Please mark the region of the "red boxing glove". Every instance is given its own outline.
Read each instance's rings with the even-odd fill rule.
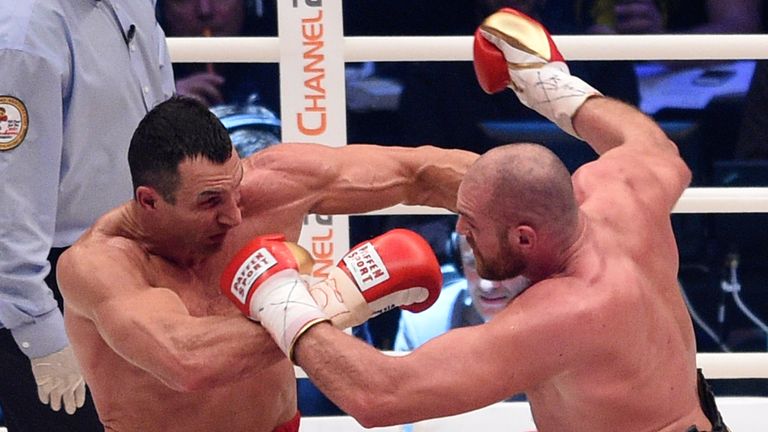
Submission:
[[[505,89],[511,82],[510,73],[507,68],[524,67],[528,68],[536,64],[543,65],[549,62],[564,62],[564,59],[545,28],[533,19],[518,11],[510,8],[503,8],[487,18],[475,32],[473,51],[475,72],[480,86],[485,92],[490,94],[497,93]],[[509,45],[511,49],[502,51],[498,46],[487,39],[483,34],[493,34]],[[515,62],[508,65],[507,50]]]
[[[312,286],[309,292],[337,328],[346,328],[361,324],[372,317],[397,307],[416,312],[424,311],[438,299],[442,286],[442,275],[439,264],[429,244],[415,232],[403,229],[395,229],[356,246],[348,252],[331,272],[328,278]]]
[[[523,104],[533,109],[556,124],[566,132],[578,138],[573,128],[571,119],[579,107],[590,97],[601,93],[580,79],[571,75],[562,55],[559,51],[548,31],[539,22],[520,12],[510,8],[503,8],[486,18],[475,32],[473,52],[475,72],[480,86],[488,93],[496,93],[507,87],[511,88]]]
[[[240,250],[225,269],[220,278],[220,289],[246,316],[255,321],[259,321],[270,333],[282,350],[290,357],[293,345],[298,337],[311,326],[327,319],[307,291],[306,281],[300,276],[311,272],[313,261],[310,254],[295,243],[286,242],[284,235],[272,234],[257,237]]]

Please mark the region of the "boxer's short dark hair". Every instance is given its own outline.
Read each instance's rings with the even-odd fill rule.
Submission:
[[[175,203],[175,193],[179,184],[178,165],[187,158],[202,157],[214,163],[224,163],[232,156],[232,145],[228,132],[217,117],[202,104],[194,99],[181,96],[175,96],[170,99],[157,105],[142,119],[134,133],[129,147],[128,158],[134,191],[141,185],[154,187],[169,203]]]

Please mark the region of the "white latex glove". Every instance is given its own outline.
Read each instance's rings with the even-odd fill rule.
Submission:
[[[41,402],[45,404],[49,404],[53,411],[59,411],[63,402],[65,410],[68,414],[73,414],[78,408],[83,406],[85,399],[85,383],[71,347],[68,346],[59,351],[43,357],[31,359],[32,370],[38,389],[38,395]]]

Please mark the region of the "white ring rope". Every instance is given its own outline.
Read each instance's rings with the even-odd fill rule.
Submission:
[[[701,368],[704,375],[709,379],[725,379],[758,378],[768,379],[768,353],[697,353],[697,366]],[[297,378],[309,378],[299,366],[294,367]],[[383,351],[384,354],[398,356],[408,354],[405,352],[401,352]]]
[[[640,36],[622,35],[553,36],[566,58],[578,60],[721,59],[755,59],[768,58],[768,35],[644,35]],[[350,62],[371,61],[432,61],[445,60],[470,61],[472,41],[470,36],[443,37],[348,37],[344,39],[346,60]],[[280,47],[278,38],[252,37],[176,37],[167,39],[173,62],[275,62],[279,60]],[[674,209],[674,213],[757,213],[768,212],[768,188],[688,188]],[[448,214],[445,210],[426,207],[398,206],[366,214],[372,215],[390,214]]]
[[[552,36],[564,56],[569,61],[584,60],[752,60],[768,58],[768,34],[720,35],[594,35]],[[384,36],[378,37],[344,37],[345,58],[347,62],[384,61],[468,61],[472,59],[472,36],[432,36],[428,37]],[[275,37],[169,37],[167,41],[173,62],[248,62],[271,63],[278,62],[280,52],[279,39]]]
[[[688,188],[684,193],[674,208],[672,213],[768,213],[768,188],[762,187],[699,187],[697,188]]]
[[[673,209],[673,213],[768,213],[768,187],[696,187],[687,189]],[[400,205],[364,214],[367,215],[422,215],[451,214],[449,210],[423,206],[413,206]]]

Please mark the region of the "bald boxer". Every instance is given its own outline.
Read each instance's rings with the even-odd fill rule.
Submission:
[[[66,329],[107,431],[212,431],[243,432],[297,431],[299,423],[294,368],[262,326],[249,321],[218,288],[226,269],[234,276],[243,268],[247,278],[264,269],[270,277],[278,273],[261,248],[266,244],[297,241],[305,215],[364,212],[401,203],[428,205],[455,210],[456,194],[462,176],[477,154],[431,147],[408,148],[353,145],[337,148],[308,144],[278,144],[242,160],[234,150],[224,127],[205,107],[189,98],[174,98],[153,109],[141,122],[130,143],[129,158],[135,198],[101,217],[61,259],[57,275],[65,298]],[[357,303],[331,302],[338,327],[352,325],[380,310],[399,305],[421,308],[434,300],[434,288],[440,286],[439,265],[423,240],[398,230],[371,241],[358,263],[375,270],[376,282],[364,281],[374,294]],[[383,281],[382,272],[399,279],[405,268],[398,257],[424,263],[419,286]],[[322,293],[344,292],[341,270],[334,272],[336,285],[316,287]],[[293,258],[280,270],[305,269],[301,259]],[[383,256],[396,255],[377,266],[368,263],[374,253]],[[275,232],[280,241],[254,237]],[[331,309],[313,317],[322,320],[330,319]],[[349,275],[345,289],[354,289]],[[235,300],[245,292],[227,294]],[[282,259],[289,255],[272,251]]]
[[[465,235],[474,252],[480,277],[497,280],[523,275],[534,283],[486,324],[448,331],[403,357],[388,357],[323,322],[292,322],[292,326],[308,325],[288,352],[325,394],[366,427],[391,425],[462,413],[495,403],[521,391],[527,394],[539,432],[585,431],[596,432],[635,431],[725,431],[712,396],[696,368],[696,348],[692,324],[677,284],[678,256],[669,214],[692,177],[677,148],[651,119],[630,106],[606,97],[570,73],[549,34],[540,24],[515,10],[503,9],[487,18],[477,31],[474,62],[480,85],[490,93],[511,87],[521,101],[569,133],[583,139],[600,155],[597,161],[584,165],[572,177],[556,155],[540,145],[524,143],[498,147],[481,156],[469,169],[459,189],[457,231]]]

